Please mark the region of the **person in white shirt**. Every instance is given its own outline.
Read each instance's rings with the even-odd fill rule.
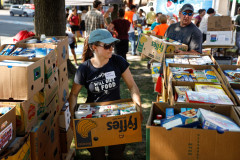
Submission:
[[[80,30],[82,31],[82,35],[84,39],[86,37],[85,32],[85,18],[87,11],[85,8],[82,12],[81,17]]]
[[[75,35],[72,33],[71,28],[68,28],[67,32],[66,30],[66,36],[68,36],[68,41],[71,51],[72,54],[74,59],[75,65],[77,67],[78,67],[76,55],[75,50],[76,47],[77,49],[77,43],[76,42]]]
[[[209,8],[207,11],[207,14],[203,15],[205,16],[203,17],[201,22],[199,28],[203,35],[203,43],[206,39],[207,30],[208,18],[214,16],[215,14],[215,10],[213,8]]]

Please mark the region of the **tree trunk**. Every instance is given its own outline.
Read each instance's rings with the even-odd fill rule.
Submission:
[[[34,17],[35,25],[35,31],[37,36],[44,34],[47,36],[65,36],[66,25],[65,6],[65,0],[34,0],[35,10],[35,19]]]

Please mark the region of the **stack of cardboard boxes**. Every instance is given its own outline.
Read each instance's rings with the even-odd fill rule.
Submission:
[[[206,43],[203,45],[220,46],[235,46],[236,34],[233,29],[232,20],[230,16],[214,16],[208,18],[208,25],[207,32]]]
[[[17,156],[20,151],[23,155],[22,149],[24,152],[25,156],[21,156],[25,159],[47,159],[58,160],[62,157],[61,153],[66,153],[66,151],[62,152],[60,146],[60,137],[62,134],[58,126],[65,117],[59,116],[63,107],[67,101],[69,95],[67,63],[68,55],[68,37],[56,37],[59,41],[56,43],[41,43],[27,44],[22,41],[16,44],[16,47],[29,48],[49,48],[53,49],[43,58],[32,58],[32,59],[16,56],[1,56],[0,60],[16,60],[21,62],[24,61],[23,65],[19,63],[15,64],[9,64],[5,66],[0,66],[1,73],[5,73],[0,80],[1,89],[0,94],[1,104],[6,105],[16,105],[16,130],[17,136],[23,136],[30,135],[29,138],[24,138],[24,143],[19,150],[14,156]],[[71,143],[73,134],[69,135],[68,142]],[[25,62],[32,62],[30,65],[24,66]],[[0,51],[5,47],[6,46],[1,46]]]
[[[161,60],[162,61],[157,61],[163,64],[163,83],[161,93],[161,95],[168,95],[163,99],[163,103],[155,102],[152,106],[147,124],[146,125],[146,160],[168,159],[176,160],[183,159],[197,159],[201,160],[208,159],[238,159],[239,147],[238,139],[240,138],[240,132],[232,131],[226,131],[222,132],[214,130],[195,128],[174,127],[169,130],[153,121],[157,119],[161,114],[163,118],[167,117],[167,109],[172,109],[175,115],[180,113],[184,109],[194,108],[195,109],[203,108],[228,117],[240,127],[239,108],[235,106],[240,104],[239,94],[233,92],[237,89],[240,89],[238,80],[234,78],[234,76],[238,77],[238,70],[240,70],[240,66],[220,66],[211,55],[199,55],[199,57],[205,56],[209,56],[213,63],[209,65],[196,65],[184,63],[177,63],[166,59],[179,57],[179,55],[175,56],[174,54],[165,54]],[[177,67],[176,69],[184,68],[195,70],[212,70],[212,72],[218,80],[218,83],[208,82],[200,82],[204,85],[220,85],[233,104],[228,105],[218,104],[179,102],[176,101],[176,86],[187,86],[194,89],[197,82],[191,82],[186,80],[182,81],[173,75],[173,73],[170,67]],[[147,40],[153,41],[149,38],[144,42],[150,45],[141,46],[141,41],[137,50],[140,51],[143,47],[146,50],[151,47],[152,42],[147,42]],[[168,125],[174,125],[182,120],[181,119],[177,119]],[[230,77],[234,79],[234,81],[226,77],[226,73],[229,73]],[[151,53],[141,52],[151,58]],[[190,55],[184,55],[182,59],[186,60]],[[214,96],[215,94],[210,95]]]

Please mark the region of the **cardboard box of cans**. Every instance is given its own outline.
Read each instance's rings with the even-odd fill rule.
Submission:
[[[140,117],[140,112],[134,112],[136,113],[131,113],[123,115],[115,116],[111,117],[93,118],[73,119],[74,132],[74,136],[76,145],[76,149],[90,148],[94,147],[107,146],[121,144],[137,142],[142,142],[141,122]],[[126,100],[121,100],[105,102],[97,103],[88,103],[92,106],[103,105],[109,105],[118,103],[129,102],[133,101],[130,99],[124,99]]]
[[[175,41],[170,39],[166,40],[166,38],[165,37],[161,37],[162,39],[159,38],[159,37],[144,35],[146,34],[141,34],[139,42],[137,48],[137,52],[145,55],[159,62],[162,62],[162,60],[165,54],[174,53],[175,50],[181,50],[186,51],[188,50],[188,46]]]
[[[239,117],[233,107],[226,106],[216,107],[208,106],[200,104],[187,104],[171,106],[167,103],[153,103],[150,113],[150,115],[146,125],[146,137],[147,145],[146,159],[149,160],[167,159],[176,160],[184,159],[187,160],[197,159],[201,160],[210,159],[217,159],[221,160],[230,159],[238,159],[239,155],[239,150],[240,144],[237,142],[240,137],[240,132],[231,131],[227,131],[223,133],[219,133],[215,130],[200,129],[192,128],[184,128],[176,127],[169,130],[163,127],[159,126],[152,126],[153,120],[155,119],[156,115],[161,114],[165,119],[165,112],[166,108],[174,108],[175,113],[180,113],[181,108],[200,108],[207,109],[231,118],[234,122],[240,125]]]
[[[32,43],[29,45],[34,45],[36,47],[43,47],[43,46],[47,48],[48,46],[55,47],[56,50],[55,51],[57,58],[57,66],[59,66],[63,63],[69,58],[68,45],[68,37],[66,36],[54,36],[58,41],[57,43]],[[40,37],[30,37],[21,41],[17,42],[17,44],[26,44],[26,42],[32,39],[35,39],[40,40]],[[48,36],[47,38],[53,38],[53,36]]]

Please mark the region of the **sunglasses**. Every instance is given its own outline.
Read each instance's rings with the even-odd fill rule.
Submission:
[[[189,15],[187,16],[192,16],[194,14],[192,12],[186,13],[188,12],[182,12],[182,13],[184,16]]]
[[[114,43],[110,43],[112,44],[104,44],[103,46],[101,45],[96,45],[102,47],[106,50],[111,49],[109,48],[114,47]]]

